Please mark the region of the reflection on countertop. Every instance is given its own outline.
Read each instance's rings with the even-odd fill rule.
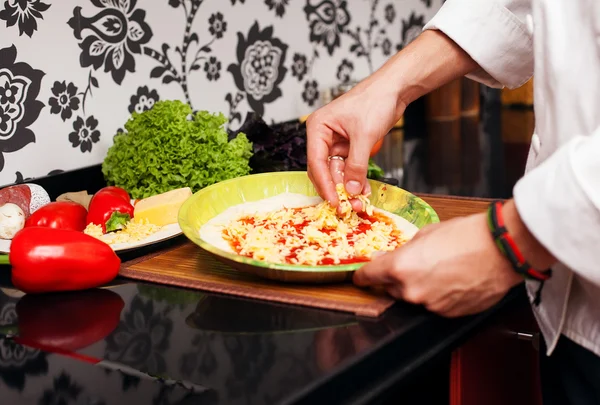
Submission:
[[[118,308],[116,320],[111,328],[94,329],[64,314],[66,308],[52,307],[52,298],[44,305],[65,318],[65,328],[50,328],[52,333],[40,337],[41,332],[49,330],[43,319],[35,319],[22,304],[24,297],[16,290],[6,288],[0,289],[0,331],[8,325],[18,325],[19,331],[0,337],[0,397],[8,404],[138,404],[273,404],[323,377],[351,358],[363,354],[384,338],[405,331],[423,317],[413,307],[395,308],[376,320],[365,320],[350,314],[267,303],[149,284],[122,284],[113,287],[72,294],[72,300],[80,303],[75,312],[84,313],[88,310],[90,319],[104,318],[103,325],[111,325],[113,316],[112,309]],[[36,340],[44,344],[43,351],[36,347]],[[108,316],[100,316],[103,307]]]
[[[87,404],[91,405],[126,404],[218,404],[217,392],[206,387],[185,381],[175,381],[160,373],[162,367],[150,366],[140,373],[129,360],[122,363],[107,361],[108,343],[112,340],[121,341],[119,337],[122,311],[128,297],[105,288],[67,294],[30,296],[10,288],[1,288],[0,293],[0,328],[4,333],[0,338],[0,395],[3,403],[13,405],[30,405]],[[163,343],[164,331],[155,334],[139,333],[135,341],[123,341],[131,358],[148,356],[157,339]],[[86,314],[89,321],[85,322],[77,314]],[[149,331],[158,331],[160,326]],[[8,324],[16,327],[7,329]]]

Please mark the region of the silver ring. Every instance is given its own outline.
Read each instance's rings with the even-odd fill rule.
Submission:
[[[330,156],[328,157],[328,161],[335,160],[345,161],[345,157],[344,159],[343,157],[338,155],[333,155],[335,156]]]

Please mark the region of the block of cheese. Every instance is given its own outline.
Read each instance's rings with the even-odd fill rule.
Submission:
[[[138,220],[146,220],[150,223],[159,226],[163,226],[177,222],[178,214],[180,208],[184,202],[188,198],[192,195],[192,190],[188,187],[173,190],[157,195],[146,198],[139,201],[135,204],[134,214],[134,218]]]

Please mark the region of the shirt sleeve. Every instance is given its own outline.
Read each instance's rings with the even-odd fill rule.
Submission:
[[[577,136],[565,144],[540,165],[533,169],[517,182],[513,190],[513,195],[516,206],[522,220],[536,239],[553,254],[556,259],[595,285],[600,285],[600,272],[598,268],[598,251],[600,247],[600,161],[600,127],[590,136]]]
[[[435,16],[425,25],[424,30],[433,29],[441,31],[455,42],[473,58],[479,65],[481,69],[466,76],[472,79],[494,88],[502,87],[516,88],[521,86],[533,76],[533,43],[532,30],[528,29],[528,19],[531,19],[531,0],[447,0]]]

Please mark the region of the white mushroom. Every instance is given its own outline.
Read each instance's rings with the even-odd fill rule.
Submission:
[[[12,203],[8,203],[0,206],[0,239],[6,239],[11,240],[17,232],[24,228],[25,220],[25,215],[22,209],[17,205]]]

